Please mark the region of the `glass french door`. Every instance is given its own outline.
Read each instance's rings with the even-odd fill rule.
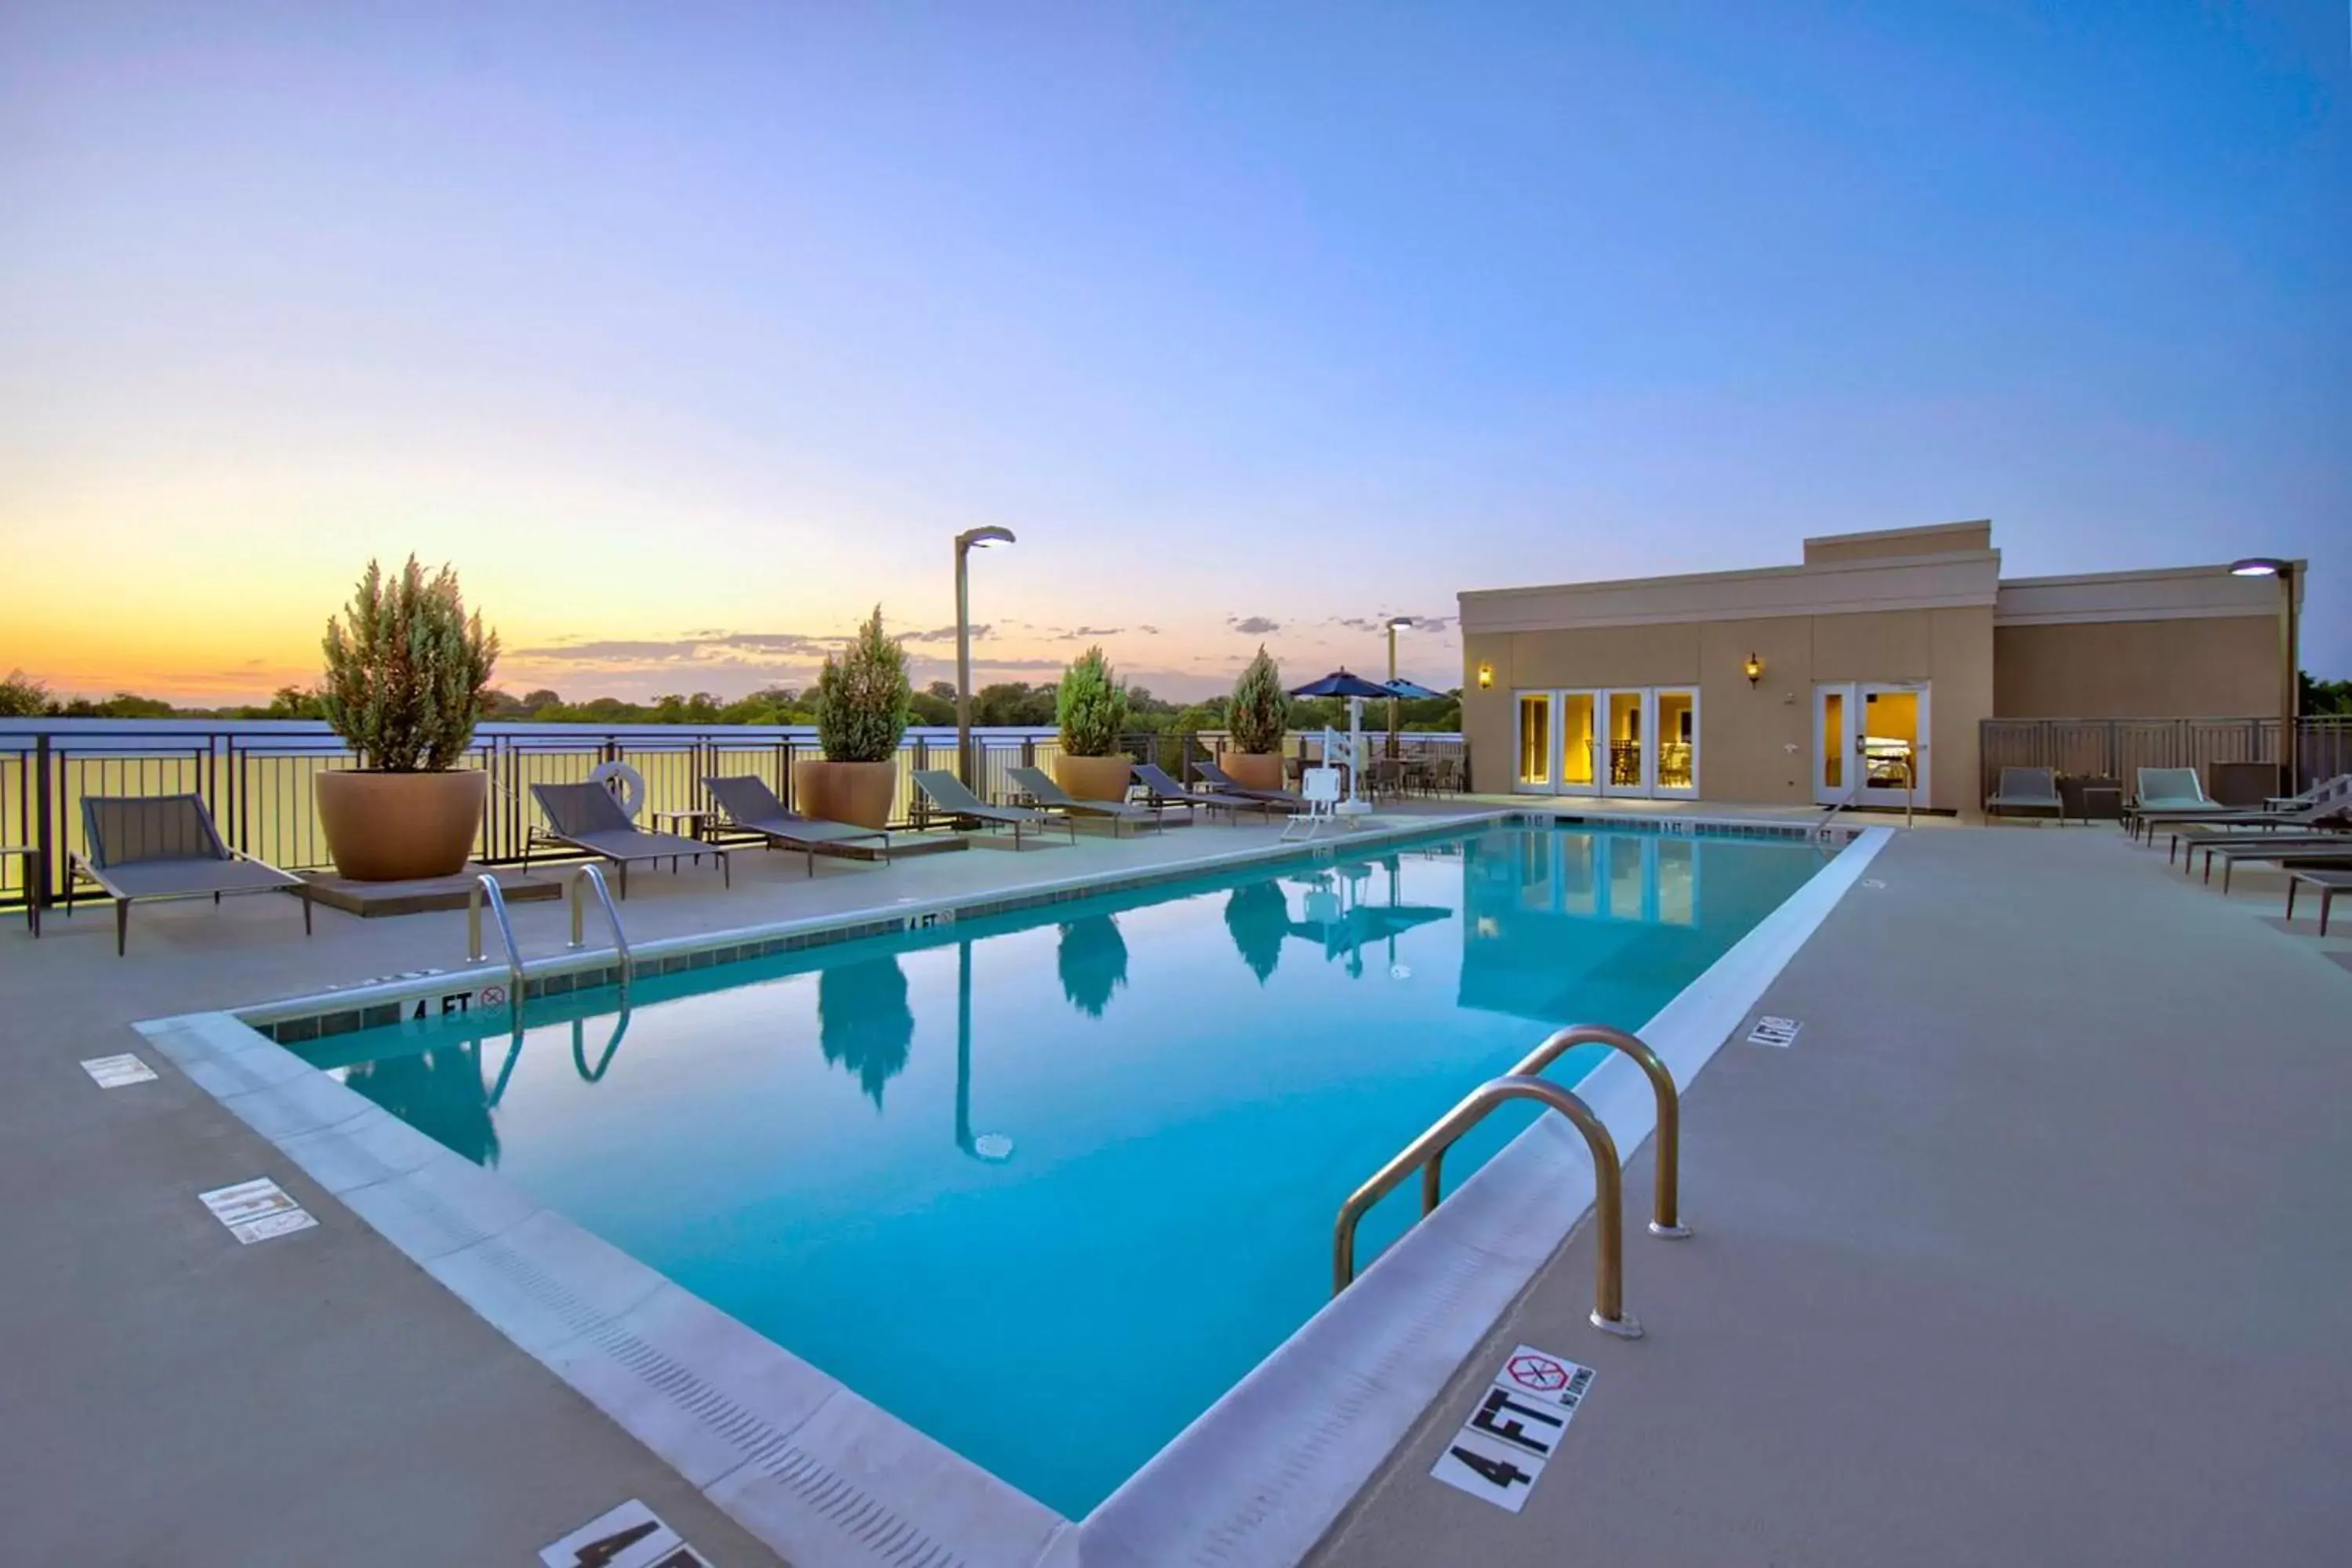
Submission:
[[[1693,797],[1698,795],[1698,692],[1689,688],[1641,688],[1517,692],[1516,789],[1548,795]]]
[[[1926,804],[1928,798],[1930,682],[1844,682],[1816,685],[1814,700],[1813,787],[1816,803],[1899,806]]]

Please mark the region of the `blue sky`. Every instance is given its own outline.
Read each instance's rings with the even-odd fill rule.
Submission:
[[[72,689],[262,689],[314,669],[317,629],[369,553],[454,559],[510,648],[502,685],[640,693],[803,681],[815,647],[879,600],[896,626],[934,631],[952,618],[946,539],[981,521],[1022,532],[975,573],[984,676],[1045,678],[1090,635],[1157,690],[1217,689],[1263,637],[1297,674],[1381,662],[1381,616],[1450,616],[1457,589],[1791,562],[1802,535],[1990,516],[2011,575],[2174,564],[2262,551],[2311,557],[2305,663],[2352,676],[2352,133],[2346,5],[2027,5],[494,7],[45,5],[0,8],[0,533],[10,562],[114,586],[132,615],[95,623],[62,595],[0,627],[0,658]],[[1406,634],[1406,672],[1452,684],[1459,642],[1437,629]]]

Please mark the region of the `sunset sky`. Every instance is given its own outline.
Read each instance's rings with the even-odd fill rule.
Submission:
[[[453,562],[508,647],[498,684],[583,697],[805,684],[820,650],[878,600],[929,680],[952,669],[950,536],[1000,522],[1022,541],[975,558],[982,679],[1047,679],[1088,640],[1163,696],[1220,690],[1262,639],[1299,679],[1338,664],[1381,668],[1386,615],[1451,617],[1457,589],[1792,563],[1804,535],[1990,516],[2011,575],[2181,564],[2267,552],[2311,558],[2305,663],[2352,677],[2352,54],[2346,4],[907,5],[133,5],[12,0],[0,14],[0,658],[67,691],[239,700],[315,678],[319,631],[370,554]],[[1456,684],[1460,642],[1446,620],[1403,635],[1406,674]]]

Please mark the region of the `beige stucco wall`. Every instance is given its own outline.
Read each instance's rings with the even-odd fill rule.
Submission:
[[[1930,680],[1929,800],[1933,807],[1958,810],[1975,806],[1979,721],[1990,715],[1992,698],[1992,610],[1988,606],[1465,635],[1465,727],[1480,790],[1508,791],[1516,767],[1516,698],[1520,689],[1696,685],[1700,692],[1699,795],[1714,800],[1801,804],[1811,800],[1812,687],[1817,680]],[[1763,661],[1765,677],[1752,688],[1743,670],[1751,652]],[[1482,691],[1475,678],[1481,663],[1492,664],[1494,684]]]
[[[1994,633],[1994,713],[2000,717],[2230,717],[2273,714],[2279,710],[2282,686],[2281,617],[2273,615],[1999,626]]]
[[[1991,524],[1990,519],[1923,527],[1810,538],[1804,541],[1803,558],[1808,565],[1855,561],[1899,558],[1958,552],[1979,552],[1990,550]]]

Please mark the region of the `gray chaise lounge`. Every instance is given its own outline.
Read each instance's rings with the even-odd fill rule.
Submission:
[[[2058,790],[2054,769],[2035,767],[2004,767],[2000,769],[1998,790],[1985,800],[1986,816],[2028,811],[2045,812],[2063,822],[2063,804]]]
[[[1225,773],[1217,764],[1204,760],[1194,763],[1194,770],[1206,784],[1218,792],[1250,799],[1268,802],[1303,811],[1309,804],[1303,795],[1288,789],[1260,789],[1244,785]]]
[[[311,932],[313,917],[309,887],[300,878],[226,846],[200,796],[191,794],[160,796],[85,796],[81,802],[88,850],[72,854],[66,891],[68,913],[72,911],[77,882],[87,879],[115,900],[119,956],[126,951],[129,912],[133,901],[188,899],[210,895],[215,903],[225,895],[289,890],[301,898],[306,935]]]
[[[1156,807],[1181,804],[1189,809],[1202,806],[1232,812],[1245,808],[1269,814],[1280,808],[1277,803],[1227,793],[1197,791],[1189,789],[1154,763],[1136,765],[1133,776],[1146,788],[1148,801]]]
[[[530,788],[549,823],[548,829],[535,831],[525,846],[524,865],[529,867],[531,847],[552,842],[611,862],[618,870],[620,898],[627,897],[627,867],[633,862],[669,858],[675,872],[678,858],[712,855],[718,859],[724,885],[732,886],[726,849],[709,843],[674,835],[647,832],[636,828],[612,794],[602,784],[593,782],[572,784],[533,784]]]
[[[1159,827],[1160,812],[1151,806],[1127,802],[1080,798],[1071,795],[1041,769],[1031,766],[1014,766],[1007,769],[1009,777],[1042,809],[1059,812],[1067,819],[1083,815],[1109,820],[1115,837],[1120,822],[1148,822]]]
[[[1076,841],[1075,826],[1066,818],[1056,818],[1045,812],[1028,808],[989,805],[972,794],[953,773],[944,770],[917,770],[912,776],[917,785],[940,813],[957,820],[1012,826],[1015,849],[1019,849],[1023,830],[1059,822]]]
[[[888,832],[803,816],[785,807],[764,780],[753,775],[704,778],[704,785],[726,816],[721,826],[761,836],[772,847],[780,846],[803,852],[807,858],[807,873],[813,877],[816,849],[823,847],[878,842],[877,855],[887,864],[889,847]]]

